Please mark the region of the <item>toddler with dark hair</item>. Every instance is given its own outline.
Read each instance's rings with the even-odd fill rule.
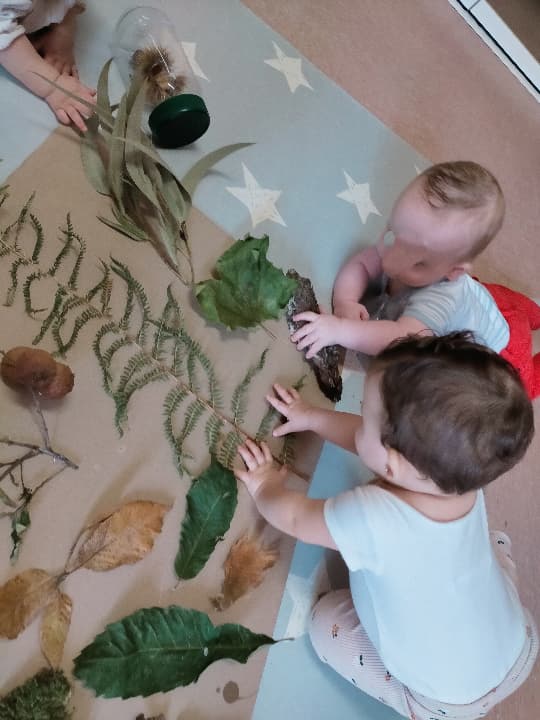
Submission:
[[[274,468],[268,446],[248,441],[238,449],[247,469],[236,471],[268,523],[302,541],[338,550],[349,569],[350,589],[334,591],[322,597],[313,610],[310,635],[317,656],[350,682],[412,720],[471,720],[482,717],[521,685],[530,673],[538,652],[538,633],[532,617],[520,602],[508,536],[489,532],[482,488],[513,467],[525,454],[534,433],[532,405],[515,369],[497,353],[473,342],[466,332],[439,337],[410,336],[390,345],[371,362],[365,383],[362,416],[317,408],[302,401],[297,391],[277,385],[268,402],[286,419],[273,435],[309,430],[359,455],[378,479],[327,500],[310,498],[285,487],[287,470]]]

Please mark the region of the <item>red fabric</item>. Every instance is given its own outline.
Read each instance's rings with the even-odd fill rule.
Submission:
[[[533,356],[532,351],[532,331],[540,328],[540,306],[525,295],[498,284],[482,283],[493,297],[499,309],[507,321],[510,329],[510,338],[507,346],[499,353],[512,364],[518,371],[530,398],[533,399],[540,395],[540,352]]]

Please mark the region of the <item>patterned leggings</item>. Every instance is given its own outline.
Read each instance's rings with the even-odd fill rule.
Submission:
[[[530,674],[538,652],[538,633],[534,622],[528,611],[525,611],[527,623],[527,637],[523,650],[512,668],[500,685],[478,700],[466,705],[441,703],[412,692],[388,672],[358,619],[349,589],[332,591],[322,597],[313,610],[310,628],[310,638],[318,657],[359,689],[389,706],[410,720],[476,720],[483,717],[497,704],[516,690]],[[492,532],[491,538],[497,556],[506,574],[515,582],[515,566],[510,554],[510,540],[504,533]]]

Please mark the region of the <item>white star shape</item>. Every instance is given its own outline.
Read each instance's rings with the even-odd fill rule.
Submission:
[[[290,573],[287,579],[285,589],[291,599],[293,605],[283,637],[288,638],[294,638],[307,634],[311,611],[319,595],[328,591],[330,587],[325,558],[323,557],[313,570],[310,576],[306,578]]]
[[[266,220],[274,222],[286,227],[285,222],[279,213],[275,205],[283,191],[262,188],[243,162],[242,164],[244,177],[245,187],[227,187],[226,189],[246,206],[250,213],[253,228],[257,225]]]
[[[195,57],[196,49],[196,43],[192,42],[182,42],[181,44],[192,70],[195,76],[209,81],[209,78],[205,74],[198,63]]]
[[[276,70],[283,73],[287,81],[290,90],[293,94],[299,86],[304,86],[312,90],[313,89],[305,77],[302,70],[302,58],[286,56],[276,43],[272,42],[276,53],[276,58],[264,60],[264,62]]]
[[[350,177],[346,171],[343,171],[346,179],[348,189],[336,195],[338,197],[354,205],[356,208],[363,223],[365,224],[368,217],[371,214],[382,215],[372,201],[370,194],[370,188],[369,183],[357,183]]]

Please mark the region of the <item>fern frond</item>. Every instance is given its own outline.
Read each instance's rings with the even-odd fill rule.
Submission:
[[[237,451],[238,446],[242,443],[242,438],[237,430],[232,430],[227,435],[220,449],[219,448],[218,458],[221,464],[228,469],[232,468]]]
[[[53,336],[57,345],[57,351],[54,353],[64,356],[67,352],[75,343],[82,328],[91,320],[102,316],[101,312],[95,308],[90,306],[85,309],[80,316],[76,318],[71,335],[67,341],[63,342],[60,332],[63,322],[63,320],[55,322],[52,331]]]
[[[267,437],[269,433],[274,422],[279,418],[280,414],[277,410],[271,406],[269,406],[264,415],[261,421],[258,429],[255,436],[255,441],[259,442]]]
[[[11,284],[7,291],[4,305],[8,307],[12,306],[18,286],[18,272],[20,267],[29,265],[32,261],[26,258],[18,258],[13,261],[10,271]]]
[[[100,261],[102,273],[102,277],[99,282],[88,291],[85,296],[86,301],[90,303],[96,295],[100,295],[101,314],[106,314],[109,309],[112,290],[112,281],[110,275],[110,269],[108,265],[102,261]]]
[[[33,339],[32,344],[38,344],[42,339],[51,325],[52,325],[59,312],[65,297],[66,297],[67,293],[63,287],[59,287],[56,291],[52,309],[50,310],[49,314],[42,324],[38,335]]]
[[[39,258],[44,241],[44,232],[41,224],[35,215],[31,213],[30,216],[31,223],[35,233],[36,237],[34,247],[31,258],[32,262],[37,262]]]
[[[212,414],[207,421],[205,428],[205,437],[209,452],[213,455],[217,455],[217,451],[221,438],[221,431],[224,425],[224,421],[217,414]]]
[[[133,309],[134,300],[136,299],[138,303],[141,316],[140,325],[136,335],[137,341],[140,345],[144,345],[146,338],[146,333],[147,327],[150,321],[151,311],[147,295],[141,283],[134,278],[127,266],[111,257],[112,263],[112,269],[117,275],[123,279],[127,286],[128,297],[126,303],[124,314],[120,322],[120,326],[125,329],[129,326]]]
[[[195,428],[199,419],[206,409],[203,403],[198,398],[190,404],[186,410],[184,418],[184,423],[179,435],[179,442],[182,444],[193,431]]]
[[[164,428],[166,437],[171,447],[173,454],[173,458],[175,466],[181,475],[183,474],[181,459],[173,426],[173,416],[181,404],[188,395],[188,391],[176,385],[167,395],[164,402]]]
[[[111,355],[107,361],[105,360],[105,356],[102,350],[101,345],[104,338],[111,333],[117,333],[119,328],[117,324],[111,321],[103,325],[98,331],[92,344],[92,348],[97,359],[100,368],[102,372],[102,376],[103,386],[108,395],[112,396],[111,375],[109,371],[110,360]],[[125,338],[121,338],[122,340],[126,340],[126,344],[130,344],[130,341]]]
[[[292,466],[294,463],[296,452],[295,443],[296,437],[294,433],[285,436],[279,459],[283,465]]]
[[[144,369],[150,365],[151,361],[145,353],[144,351],[140,350],[130,357],[121,375],[115,391],[115,393],[122,394],[127,384],[132,378],[134,374]]]
[[[263,351],[257,364],[250,367],[242,380],[235,389],[232,397],[231,408],[234,423],[240,425],[244,422],[247,406],[247,391],[254,376],[263,369],[268,351],[268,348]]]
[[[43,308],[33,308],[31,300],[31,287],[34,282],[48,276],[47,272],[38,271],[33,273],[32,273],[27,276],[23,285],[23,295],[25,311],[29,316],[32,316],[39,312],[43,312]]]

